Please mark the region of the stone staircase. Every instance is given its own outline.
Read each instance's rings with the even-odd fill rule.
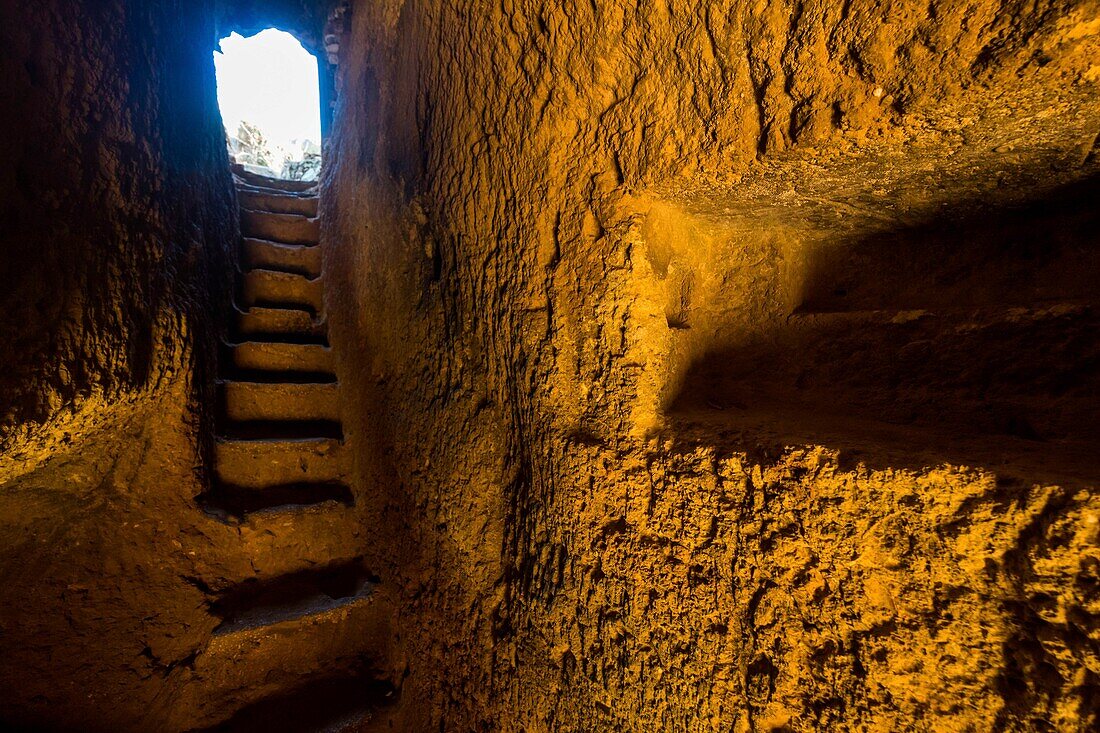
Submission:
[[[350,492],[346,487],[346,453],[339,413],[339,390],[324,317],[322,260],[317,213],[318,200],[312,191],[294,182],[270,182],[264,187],[238,180],[242,235],[235,329],[222,354],[219,386],[220,418],[215,450],[215,473],[218,483],[211,501],[238,515],[244,505],[252,510],[317,504],[340,496],[350,503]]]
[[[220,623],[194,663],[195,682],[182,704],[194,711],[195,729],[250,730],[258,719],[274,719],[283,730],[312,730],[331,727],[334,715],[358,730],[393,693],[387,656],[390,612],[374,578],[354,549],[358,522],[348,481],[348,451],[341,423],[339,389],[324,311],[322,263],[316,191],[300,183],[242,178],[236,170],[242,237],[232,328],[219,362],[219,407],[214,452],[214,483],[201,502],[210,513],[241,528],[242,547],[257,575],[212,585],[211,612]],[[311,700],[333,698],[318,710]]]

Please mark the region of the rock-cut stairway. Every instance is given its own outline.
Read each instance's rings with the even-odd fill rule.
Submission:
[[[227,345],[221,361],[219,390],[221,405],[219,432],[215,448],[215,469],[222,506],[237,513],[278,506],[314,504],[325,500],[352,501],[344,480],[346,473],[339,409],[339,386],[335,377],[332,351],[328,343],[323,300],[323,279],[316,196],[307,191],[295,192],[249,184],[238,182],[242,232],[233,342]]]
[[[241,543],[241,553],[263,553],[247,559],[258,575],[221,584],[213,592],[211,612],[220,624],[194,662],[196,681],[188,703],[197,729],[220,723],[228,730],[248,730],[269,717],[278,730],[308,730],[332,724],[334,715],[361,721],[393,692],[387,680],[386,645],[389,638],[387,605],[379,597],[377,581],[354,553],[355,524],[354,496],[347,482],[347,451],[340,416],[339,390],[324,308],[317,192],[306,184],[254,178],[236,170],[242,235],[232,321],[219,363],[219,407],[214,448],[214,483],[203,503],[214,514],[243,527],[241,534],[264,537],[262,544]]]

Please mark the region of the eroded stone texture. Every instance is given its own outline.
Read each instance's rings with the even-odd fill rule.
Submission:
[[[1098,726],[1100,511],[1097,495],[1096,209],[1100,7],[1095,1],[1001,2],[363,2],[287,3],[21,3],[0,10],[0,91],[16,132],[3,138],[5,370],[0,381],[0,724],[54,729],[179,731],[221,723],[286,728],[315,713],[351,710],[345,730],[1092,730]],[[310,195],[242,183],[250,235],[235,257],[237,214],[214,98],[211,50],[218,33],[284,25],[339,65],[340,105],[326,153],[318,250]],[[225,347],[219,368],[264,380],[214,390],[214,344],[228,330],[252,346]],[[271,437],[254,425],[292,419],[318,431]],[[315,495],[300,480],[345,480],[351,484]],[[214,405],[232,429],[214,443]],[[233,268],[249,271],[231,304]]]
[[[372,660],[388,670],[389,610],[358,561],[364,518],[334,501],[316,501],[293,512],[242,512],[237,517],[202,502],[216,481],[258,488],[339,474],[340,446],[311,444],[303,466],[303,444],[254,446],[214,441],[215,351],[221,349],[225,369],[257,372],[294,366],[310,371],[331,368],[319,346],[221,348],[219,343],[237,328],[258,338],[273,331],[318,341],[325,319],[307,311],[239,311],[231,300],[234,271],[251,265],[246,252],[238,252],[238,211],[214,89],[215,8],[208,2],[7,2],[0,11],[0,94],[6,122],[0,171],[4,226],[0,270],[4,280],[0,343],[5,365],[0,384],[0,728],[6,730],[183,731],[219,724],[247,706],[248,718],[289,724],[299,717],[251,708],[269,698],[302,691],[326,714],[349,700],[361,708],[365,685],[338,682],[339,698],[307,686],[320,674],[353,671],[361,676]],[[286,256],[250,250],[273,270],[287,266]],[[234,406],[247,413],[273,409],[246,396]],[[277,209],[277,195],[249,200],[256,210]],[[299,408],[336,412],[329,397]],[[318,270],[319,255],[288,263]]]
[[[7,355],[0,410],[5,451],[0,474],[6,477],[61,447],[76,423],[99,421],[117,403],[180,370],[188,357],[187,321],[207,314],[201,306],[213,284],[226,279],[224,250],[232,232],[228,177],[219,174],[226,156],[211,131],[217,120],[207,60],[186,45],[204,12],[177,15],[157,9],[108,2],[69,14],[52,6],[5,9],[5,93],[10,127],[5,137],[4,196],[5,228],[3,344]]]
[[[0,575],[0,644],[0,719],[4,724],[115,730],[149,714],[160,692],[155,684],[186,659],[204,624],[191,624],[203,594],[181,578],[206,540],[195,525],[191,500],[200,490],[200,439],[215,332],[212,315],[225,306],[229,279],[227,251],[235,235],[232,190],[218,121],[210,55],[197,41],[213,23],[209,3],[170,7],[159,3],[43,3],[6,3],[0,15],[2,97],[6,120],[0,181],[4,211],[3,300],[0,341],[5,367],[0,383],[0,539],[4,560]]]
[[[400,727],[410,730],[1089,730],[1097,725],[1097,580],[1095,258],[1100,5],[1058,1],[1040,3],[797,2],[355,3],[340,58],[342,99],[322,203],[330,311],[345,393],[354,396],[362,485],[377,487],[372,563],[403,586],[402,641],[409,668]]]

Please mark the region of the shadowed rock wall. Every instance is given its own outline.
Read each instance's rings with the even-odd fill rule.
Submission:
[[[1096,2],[427,3],[354,3],[349,37],[341,41],[341,97],[323,202],[333,337],[357,414],[344,420],[360,448],[359,473],[376,501],[372,564],[403,588],[402,639],[408,664],[401,727],[408,730],[896,730],[901,729],[1086,730],[1096,726],[1098,655],[1095,293],[1095,193],[1099,9]]]
[[[131,7],[112,3],[70,7],[5,8],[4,96],[9,109],[4,145],[3,190],[5,229],[3,342],[7,357],[0,407],[5,453],[1,475],[8,476],[74,439],[74,425],[103,419],[113,405],[170,379],[190,357],[185,322],[209,315],[209,284],[227,280],[224,252],[235,225],[209,60],[203,46],[212,21],[209,10],[171,13],[141,2]]]
[[[212,387],[212,360],[219,313],[226,308],[230,275],[228,252],[237,232],[235,206],[215,94],[211,55],[214,22],[211,3],[5,3],[0,13],[0,90],[5,118],[0,170],[3,301],[0,341],[5,363],[0,385],[0,722],[67,729],[114,730],[134,728],[136,719],[157,720],[166,677],[189,656],[202,633],[190,620],[202,607],[202,594],[186,581],[195,555],[193,497],[202,491],[202,431]]]

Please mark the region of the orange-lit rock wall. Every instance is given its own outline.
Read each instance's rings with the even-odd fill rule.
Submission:
[[[401,643],[407,663],[401,730],[1088,730],[1097,726],[1098,554],[1095,274],[1100,5],[1094,2],[442,2],[355,2],[340,57],[340,102],[323,202],[330,309],[363,488],[373,497],[372,563],[402,588]]]

